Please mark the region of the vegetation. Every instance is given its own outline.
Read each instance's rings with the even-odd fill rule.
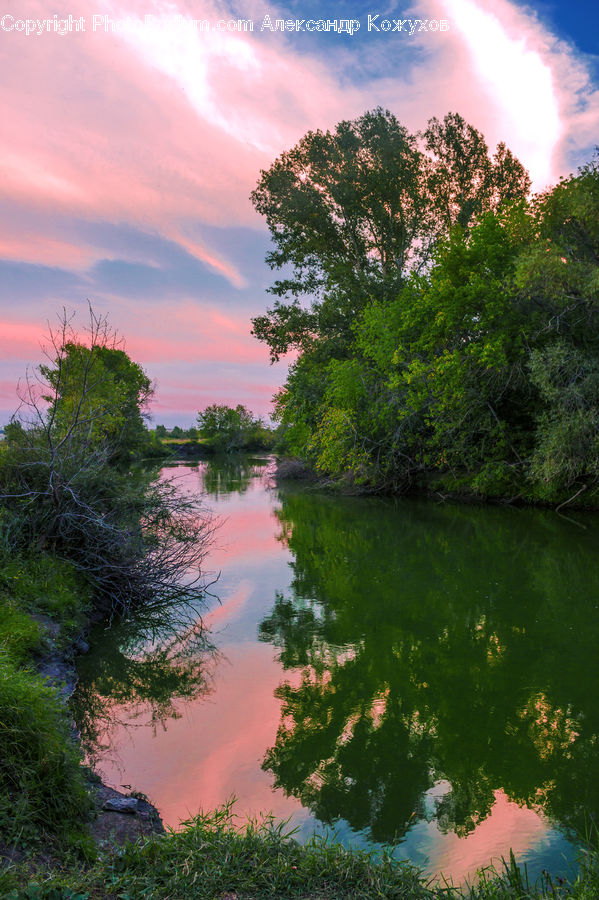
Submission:
[[[266,426],[262,419],[254,417],[253,413],[244,406],[240,404],[234,408],[224,405],[212,404],[198,414],[199,435],[208,441],[211,448],[218,452],[229,452],[237,450],[247,450],[268,449],[272,448],[272,432]]]
[[[212,528],[208,517],[198,514],[197,502],[180,495],[175,486],[142,467],[134,471],[120,463],[142,442],[141,408],[148,398],[149,382],[142,370],[117,348],[107,322],[91,311],[87,343],[76,334],[65,316],[57,333],[52,334],[48,362],[27,378],[21,394],[22,409],[7,430],[0,457],[0,499],[5,503],[4,544],[9,551],[25,551],[35,546],[72,562],[93,586],[95,604],[110,612],[126,610],[133,602],[156,598],[176,600],[200,594],[199,569]]]
[[[69,722],[64,705],[55,689],[49,687],[31,666],[34,659],[48,650],[50,638],[45,624],[49,617],[62,628],[58,645],[79,631],[90,594],[85,584],[69,564],[41,555],[0,559],[0,847],[24,846],[45,836],[62,839],[79,835],[82,819],[91,809],[79,763],[79,755],[69,735]]]
[[[188,429],[184,429],[177,425],[169,430],[163,425],[157,425],[155,429],[155,436],[161,441],[197,441],[199,436],[198,430],[194,427]]]
[[[152,391],[144,371],[119,348],[107,322],[91,310],[87,339],[76,334],[68,317],[62,316],[59,329],[51,334],[46,363],[27,375],[21,390],[22,407],[5,430],[6,436],[0,447],[0,728],[0,853],[32,843],[76,842],[90,804],[67,712],[57,686],[50,686],[35,669],[50,653],[59,659],[67,656],[94,608],[106,614],[127,611],[133,603],[190,601],[203,595],[200,567],[213,526],[193,498],[182,497],[175,487],[145,469],[131,470],[130,461],[144,444],[143,408]]]
[[[591,852],[583,857],[581,875],[571,883],[555,882],[547,875],[539,885],[530,885],[511,855],[501,875],[491,869],[483,871],[473,885],[457,888],[444,884],[427,883],[409,863],[395,861],[386,855],[377,860],[372,854],[350,850],[317,838],[301,846],[269,817],[248,823],[244,828],[234,827],[230,804],[212,813],[199,815],[185,824],[183,830],[147,842],[127,846],[118,854],[101,853],[96,863],[84,871],[71,866],[62,873],[39,879],[23,890],[11,886],[11,874],[4,875],[5,895],[10,900],[91,900],[96,897],[138,899],[152,897],[162,900],[214,900],[220,898],[231,900],[339,900],[343,898],[401,900],[533,900],[542,898],[592,900],[599,885],[599,872],[595,856]]]
[[[596,161],[540,196],[526,200],[529,182],[521,166],[501,144],[491,159],[482,136],[455,114],[429,124],[421,148],[390,113],[377,110],[351,122],[341,122],[334,133],[311,133],[263,173],[253,203],[266,217],[276,249],[267,258],[272,268],[291,267],[294,276],[275,283],[271,291],[281,297],[266,315],[254,319],[254,334],[269,345],[273,359],[292,349],[300,352],[275,403],[287,452],[307,459],[318,471],[373,489],[403,491],[415,486],[529,500],[597,502],[599,444],[597,290],[599,250],[599,165]],[[299,303],[302,292],[313,295],[309,310]]]

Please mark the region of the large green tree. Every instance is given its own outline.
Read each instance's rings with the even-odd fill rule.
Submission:
[[[275,404],[287,448],[325,473],[384,489],[405,489],[414,483],[474,491],[482,494],[564,502],[580,495],[595,503],[599,478],[599,341],[597,293],[599,263],[599,169],[597,160],[532,200],[527,199],[530,182],[523,168],[503,143],[491,155],[482,135],[455,113],[430,121],[422,136],[410,136],[391,114],[378,109],[326,133],[310,133],[263,174],[252,199],[265,215],[276,247],[267,260],[286,275],[270,289],[280,298],[266,314],[254,320],[254,334],[269,346],[273,360],[290,349],[298,352]]]
[[[280,298],[271,310],[253,320],[255,336],[267,343],[274,360],[289,349],[309,350],[320,338],[331,342],[333,353],[342,354],[351,338],[351,326],[362,309],[372,301],[393,299],[409,272],[425,269],[438,240],[456,222],[466,228],[484,211],[497,209],[503,201],[525,197],[531,184],[526,171],[502,144],[492,158],[482,135],[456,114],[448,114],[442,122],[433,118],[422,136],[410,134],[391,112],[378,108],[352,121],[341,121],[332,132],[308,132],[293,149],[282,154],[262,176],[251,198],[257,210],[265,216],[275,248],[266,257],[271,269],[283,269],[285,277],[276,281],[270,291]],[[305,294],[313,300],[308,310],[298,300]]]

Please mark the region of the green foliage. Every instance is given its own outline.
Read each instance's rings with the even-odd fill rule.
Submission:
[[[277,248],[269,260],[275,266],[292,263],[303,274],[320,267],[323,283],[310,312],[279,304],[255,324],[255,335],[269,343],[274,358],[289,348],[301,350],[275,403],[285,451],[306,459],[317,471],[374,490],[406,490],[415,485],[470,492],[485,496],[596,503],[599,496],[599,304],[599,169],[597,161],[526,204],[527,176],[503,144],[491,159],[482,136],[454,114],[429,123],[419,161],[421,175],[410,185],[427,201],[411,262],[395,247],[396,278],[390,282],[385,252],[364,241],[359,252],[366,253],[367,289],[337,276],[333,261],[345,259],[345,271],[350,268],[349,250],[331,240],[317,246],[300,215],[294,220],[291,201],[312,192],[335,226],[345,235],[346,222],[361,222],[354,207],[339,205],[349,197],[368,217],[379,203],[389,215],[404,207],[393,202],[381,171],[389,162],[368,149],[375,134],[401,168],[406,163],[398,148],[406,137],[390,114],[379,112],[342,125],[334,135],[309,135],[264,174],[253,200],[266,216]],[[345,141],[359,160],[362,146],[379,170],[368,195],[352,194],[349,181],[363,176],[349,165]],[[326,328],[333,307],[346,318],[343,327]],[[278,283],[277,293],[300,291],[301,280]],[[389,221],[385,234],[392,241],[393,227]],[[360,129],[371,124],[368,141]]]
[[[89,806],[79,766],[79,757],[69,733],[68,715],[58,695],[30,668],[34,656],[40,657],[47,651],[49,622],[53,623],[53,646],[65,648],[80,629],[89,597],[89,591],[73,568],[66,563],[42,554],[0,559],[0,842],[22,844],[39,839],[71,838],[73,829],[77,830]]]
[[[292,348],[305,352],[324,339],[334,346],[337,355],[347,347],[355,317],[374,300],[386,301],[394,297],[410,271],[420,271],[429,264],[435,243],[454,223],[466,228],[485,210],[497,210],[503,201],[524,198],[529,188],[529,179],[520,163],[500,144],[493,159],[481,134],[456,114],[449,114],[442,122],[432,119],[421,140],[407,131],[390,112],[377,108],[352,121],[341,121],[333,132],[308,132],[292,150],[282,154],[262,176],[251,198],[255,207],[266,219],[275,248],[266,258],[271,268],[291,267],[292,276],[275,282],[270,291],[280,297],[292,297],[292,303],[277,302],[267,314],[253,319],[254,335],[268,344],[273,360]],[[300,307],[298,299],[304,293],[315,298],[309,311]]]
[[[576,485],[582,490],[599,478],[599,357],[572,346],[564,340],[559,339],[542,350],[536,350],[531,354],[530,367],[532,381],[538,389],[544,408],[539,417],[537,432],[538,438],[531,464],[532,475],[548,499],[553,499]]]
[[[50,390],[47,396],[56,441],[60,441],[68,434],[75,420],[81,437],[90,449],[101,443],[110,446],[111,459],[128,460],[132,454],[141,451],[149,436],[141,416],[153,393],[151,383],[142,368],[131,360],[123,350],[109,344],[105,333],[101,330],[93,336],[89,345],[70,340],[60,346],[52,364],[39,366],[40,375],[46,380]]]
[[[260,418],[254,418],[254,414],[244,406],[240,404],[234,408],[224,405],[212,404],[198,414],[199,435],[208,441],[212,448],[218,452],[229,452],[246,449],[269,449],[272,445],[272,434]]]
[[[88,610],[91,596],[89,587],[84,580],[68,562],[40,553],[22,557],[17,556],[5,559],[0,569],[0,596],[4,593],[11,596],[13,602],[23,609],[47,614],[60,623],[70,620],[77,615]]]
[[[63,835],[88,813],[90,806],[79,764],[79,758],[69,735],[66,711],[55,691],[44,685],[41,678],[32,672],[18,668],[12,655],[0,646],[0,836],[8,843],[29,841],[44,832],[54,835]]]
[[[19,664],[27,662],[33,653],[42,647],[43,631],[40,625],[27,614],[16,607],[13,601],[7,597],[0,595],[0,648],[5,649],[13,661]]]
[[[94,601],[105,610],[126,610],[135,600],[143,601],[155,595],[174,599],[201,591],[199,567],[211,528],[207,516],[199,515],[198,502],[178,494],[175,486],[161,480],[149,469],[130,470],[121,465],[124,450],[131,451],[133,439],[141,427],[141,405],[150,384],[140,368],[114,346],[114,337],[105,319],[90,312],[89,340],[86,345],[74,333],[69,320],[63,315],[60,331],[51,335],[52,349],[46,353],[53,364],[38,367],[38,377],[28,376],[21,394],[26,413],[12,425],[0,455],[0,499],[4,501],[1,546],[10,553],[28,553],[33,549],[44,549],[73,563],[94,587]]]

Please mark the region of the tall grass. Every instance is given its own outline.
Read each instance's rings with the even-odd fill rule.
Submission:
[[[53,689],[46,686],[35,672],[18,667],[6,649],[0,649],[0,833],[5,843],[15,844],[29,841],[44,832],[54,835],[65,834],[89,809],[89,801],[79,764],[79,757],[68,731],[68,723],[63,705]]]
[[[79,755],[70,734],[67,713],[55,690],[47,685],[32,667],[34,657],[42,655],[50,643],[42,620],[49,615],[64,629],[63,641],[79,627],[86,602],[85,588],[67,563],[39,554],[26,558],[0,558],[0,841],[6,845],[23,845],[35,840],[64,835],[80,824],[82,816],[89,810],[89,801],[79,763]]]

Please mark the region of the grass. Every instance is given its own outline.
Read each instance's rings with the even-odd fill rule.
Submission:
[[[74,634],[80,631],[91,605],[91,593],[85,581],[69,562],[56,558],[44,553],[8,556],[0,560],[0,602],[24,616],[47,616],[59,626],[60,639],[64,645],[68,645]],[[0,632],[0,644],[3,639]]]
[[[367,852],[350,850],[319,838],[301,846],[269,817],[248,823],[242,828],[235,827],[230,804],[214,812],[200,815],[186,823],[184,829],[143,843],[130,844],[117,853],[104,853],[86,871],[71,864],[20,889],[5,882],[7,900],[118,900],[251,900],[381,900],[412,900],[538,900],[542,898],[588,900],[599,898],[599,866],[597,854],[590,850],[583,861],[580,876],[571,883],[554,882],[547,876],[540,884],[530,885],[511,855],[501,875],[491,869],[483,871],[471,886],[462,887],[426,882],[409,863],[395,861],[387,856],[377,859]]]
[[[210,443],[204,438],[168,438],[161,438],[161,443],[167,445],[180,445],[192,443],[193,444],[203,444]]]
[[[81,626],[86,604],[86,591],[70,564],[39,554],[28,558],[15,557],[3,560],[0,566],[0,841],[5,848],[14,848],[77,835],[82,818],[90,807],[77,749],[69,733],[69,719],[64,705],[53,688],[49,687],[33,668],[33,662],[52,647],[62,652]],[[51,635],[46,624],[50,619],[57,623]]]
[[[23,664],[30,660],[31,656],[42,648],[44,631],[38,622],[15,606],[11,598],[0,596],[0,647],[4,648],[5,653],[17,664]]]
[[[0,834],[6,844],[17,845],[34,840],[44,833],[55,835],[63,834],[73,827],[90,808],[79,763],[79,756],[69,736],[67,719],[64,707],[54,690],[46,686],[36,673],[16,666],[5,650],[0,652]]]

